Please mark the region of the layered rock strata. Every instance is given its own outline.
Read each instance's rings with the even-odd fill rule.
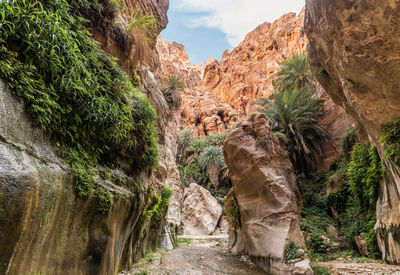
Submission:
[[[254,262],[270,274],[289,274],[289,267],[284,262],[284,249],[289,240],[293,241],[300,246],[304,246],[304,239],[299,224],[302,201],[296,182],[295,174],[284,143],[276,136],[271,133],[270,123],[264,115],[258,115],[252,119],[246,120],[233,130],[231,134],[224,143],[223,150],[226,163],[230,170],[234,192],[236,196],[240,212],[240,221],[236,223],[241,225],[230,229],[230,244],[233,252],[249,254]],[[226,209],[228,213],[233,211]]]
[[[322,69],[322,73],[318,77],[320,82],[335,103],[343,107],[346,111],[356,122],[359,137],[363,142],[376,144],[387,169],[385,177],[380,186],[380,192],[377,207],[377,222],[375,227],[383,259],[391,263],[400,264],[400,201],[399,197],[400,189],[400,168],[382,154],[382,144],[378,141],[382,131],[382,126],[400,117],[400,95],[399,91],[400,83],[398,76],[400,72],[399,30],[400,20],[400,3],[393,1],[364,1],[360,0],[350,1],[306,0],[306,8],[305,29],[310,42],[308,51],[311,63],[316,68]]]

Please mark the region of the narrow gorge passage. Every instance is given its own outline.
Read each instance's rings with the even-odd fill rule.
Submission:
[[[0,275],[259,275],[400,275],[400,0],[200,0],[0,0]]]
[[[160,250],[157,252],[149,254],[135,265],[133,269],[128,272],[123,272],[119,275],[137,275],[141,274],[164,275],[216,275],[223,274],[246,275],[262,275],[266,273],[258,268],[250,261],[248,257],[242,256],[235,256],[228,252],[227,244],[226,243],[227,239],[213,239],[208,236],[197,236],[192,239],[190,244],[179,244],[178,248],[170,251]]]

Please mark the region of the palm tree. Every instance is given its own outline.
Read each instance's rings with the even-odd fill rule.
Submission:
[[[274,82],[274,86],[276,90],[281,91],[289,90],[295,87],[300,90],[302,88],[311,84],[311,82],[315,79],[315,75],[311,70],[308,64],[306,54],[303,52],[298,53],[300,54],[294,53],[292,57],[282,62],[281,66],[280,71],[274,74],[274,76],[278,77]]]
[[[208,144],[207,140],[203,139],[196,138],[192,140],[189,145],[188,150],[195,153],[196,154],[200,154],[208,145]]]
[[[180,91],[184,89],[185,87],[185,85],[181,78],[173,76],[169,76],[164,79],[167,89]]]
[[[129,55],[130,57],[131,68],[135,70],[138,64],[142,64],[145,61],[150,61],[151,57],[151,53],[152,45],[154,45],[157,35],[157,29],[159,24],[159,20],[156,16],[149,14],[142,15],[142,11],[138,8],[132,12],[127,28],[130,40],[134,43],[134,47],[131,47]]]
[[[273,94],[274,100],[263,98],[257,99],[254,104],[260,106],[257,110],[260,112],[265,113],[272,122],[275,128],[285,135],[288,141],[287,146],[293,163],[295,167],[305,173],[315,169],[316,161],[321,153],[320,141],[325,138],[329,138],[329,134],[322,128],[318,124],[319,117],[322,115],[320,108],[323,102],[319,99],[315,97],[315,89],[306,86],[300,90],[293,86],[288,90],[278,91]]]
[[[184,129],[179,133],[178,140],[177,157],[177,161],[179,164],[183,160],[185,155],[186,149],[192,141],[193,137],[192,131],[189,129]]]
[[[218,184],[219,178],[219,174],[220,170],[226,167],[221,148],[214,146],[207,146],[203,151],[200,156],[200,167],[204,170],[206,170],[210,180],[212,184],[216,187]]]

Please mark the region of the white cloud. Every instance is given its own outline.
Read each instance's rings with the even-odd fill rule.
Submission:
[[[172,0],[172,8],[184,12],[203,13],[195,17],[188,24],[192,27],[196,27],[201,26],[218,29],[225,33],[230,45],[233,47],[238,45],[244,38],[246,34],[253,30],[256,26],[266,21],[272,22],[277,19],[282,15],[289,12],[299,12],[304,5],[304,0],[176,0]]]

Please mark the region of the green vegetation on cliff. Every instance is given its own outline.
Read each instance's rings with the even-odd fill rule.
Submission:
[[[144,169],[152,169],[157,162],[158,153],[155,126],[156,113],[146,98],[133,84],[112,58],[102,50],[84,26],[85,20],[77,15],[77,10],[66,1],[58,0],[35,1],[23,0],[0,2],[0,78],[4,80],[15,95],[22,99],[35,124],[40,127],[56,142],[60,156],[69,163],[76,177],[76,189],[78,194],[83,197],[99,194],[100,210],[106,212],[105,208],[112,203],[108,192],[96,192],[94,166],[98,162],[105,163],[115,163],[119,158],[128,161],[131,173],[138,173]]]
[[[376,203],[378,196],[379,182],[383,177],[384,169],[375,146],[357,143],[357,139],[354,129],[350,129],[342,140],[342,154],[331,166],[329,171],[311,179],[301,180],[301,186],[305,194],[304,196],[306,205],[302,212],[303,220],[301,224],[302,229],[308,233],[307,246],[312,256],[320,260],[338,257],[343,253],[357,254],[354,252],[343,252],[347,250],[358,251],[354,238],[364,233],[370,257],[377,257],[379,253],[374,228],[376,221]],[[336,227],[343,238],[337,239],[326,232],[329,225]],[[326,195],[326,186],[330,186],[335,190]],[[323,237],[327,237],[331,241],[328,241]]]
[[[164,186],[160,195],[156,197],[153,192],[148,198],[148,200],[146,208],[140,217],[138,223],[141,227],[146,221],[150,221],[150,229],[158,229],[162,220],[165,215],[169,205],[169,200],[172,194],[172,190],[169,186]]]
[[[400,119],[397,119],[397,120],[390,124],[384,126],[382,130],[382,134],[380,138],[380,141],[384,143],[384,153],[386,157],[391,159],[396,165],[400,166]]]

